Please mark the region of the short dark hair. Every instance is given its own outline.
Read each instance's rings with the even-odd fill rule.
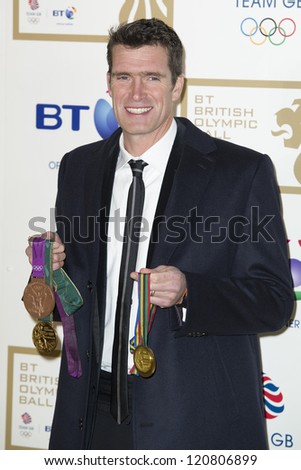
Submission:
[[[130,23],[123,23],[116,27],[109,30],[109,41],[107,45],[107,60],[110,74],[112,70],[112,55],[113,47],[117,45],[123,45],[132,48],[138,48],[147,45],[158,45],[166,48],[168,55],[168,64],[171,72],[173,85],[175,84],[177,79],[183,72],[183,62],[184,50],[181,40],[173,29],[161,20],[154,18],[150,19],[140,19]]]

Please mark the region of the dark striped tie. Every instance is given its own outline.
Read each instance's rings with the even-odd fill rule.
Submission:
[[[136,264],[144,199],[145,191],[142,176],[143,169],[148,164],[142,160],[131,160],[128,162],[131,167],[133,175],[133,179],[129,191],[127,205],[125,229],[120,271],[116,312],[115,321],[115,330],[112,361],[112,383],[111,412],[119,425],[129,416],[127,383],[128,373],[129,326],[132,300],[133,281],[130,277],[130,273],[136,270]]]

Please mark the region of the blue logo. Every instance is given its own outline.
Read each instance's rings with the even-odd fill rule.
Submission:
[[[67,18],[71,20],[75,19],[74,18],[74,16],[76,12],[77,11],[75,7],[68,7],[65,12]]]
[[[115,117],[113,109],[107,101],[103,99],[99,99],[95,105],[94,114],[94,123],[97,130],[100,136],[104,139],[108,137],[119,127]]]
[[[38,103],[36,106],[36,128],[46,130],[56,130],[62,127],[66,122],[71,120],[71,127],[72,131],[79,131],[81,127],[82,116],[84,111],[90,110],[90,106],[84,105],[77,105],[67,104],[59,105],[55,103]],[[119,126],[116,120],[112,106],[104,99],[99,99],[96,103],[94,110],[94,122],[96,129],[100,136],[104,139],[110,136]],[[66,113],[70,113],[70,117],[66,117]]]
[[[293,284],[295,289],[295,296],[296,300],[301,300],[301,292],[300,288],[301,284],[301,261],[298,259],[294,258],[290,258],[290,267],[293,280]],[[298,243],[301,248],[301,238],[298,242]],[[296,287],[297,288],[299,289],[297,291]],[[287,241],[290,242],[290,240]]]

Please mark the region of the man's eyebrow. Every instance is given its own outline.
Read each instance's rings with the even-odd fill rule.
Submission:
[[[116,72],[111,72],[112,77],[113,76],[120,75],[126,75],[130,73],[127,72],[118,71]]]
[[[127,75],[131,76],[132,75],[149,76],[154,76],[161,77],[161,78],[166,76],[167,75],[159,72],[154,72],[150,71],[140,72],[137,74],[129,72],[124,71],[124,72],[121,71],[111,72],[111,76],[116,76]]]
[[[166,75],[162,73],[158,72],[153,72],[149,71],[151,72],[143,72],[142,75],[148,76],[153,75],[151,76],[165,77]]]

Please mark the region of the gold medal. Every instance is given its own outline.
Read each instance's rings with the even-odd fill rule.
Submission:
[[[38,351],[43,354],[51,353],[55,350],[58,341],[57,334],[51,323],[43,321],[44,322],[38,322],[35,326],[32,333],[32,339],[35,346]]]
[[[23,298],[24,305],[26,309],[29,313],[34,319],[39,319],[44,318],[48,316],[52,313],[55,306],[55,299],[53,289],[46,283],[44,278],[36,278],[32,277],[29,283],[26,287],[24,291]]]
[[[156,369],[156,361],[155,356],[152,350],[148,346],[140,345],[134,350],[134,363],[139,375],[145,378],[151,377],[154,373]]]
[[[155,355],[151,348],[148,345],[148,338],[154,319],[157,307],[150,303],[150,273],[139,273],[138,282],[138,300],[139,304],[135,331],[135,335],[130,342],[131,351],[133,354],[134,367],[132,368],[131,373],[138,375],[144,378],[149,378],[156,372],[156,362]]]

